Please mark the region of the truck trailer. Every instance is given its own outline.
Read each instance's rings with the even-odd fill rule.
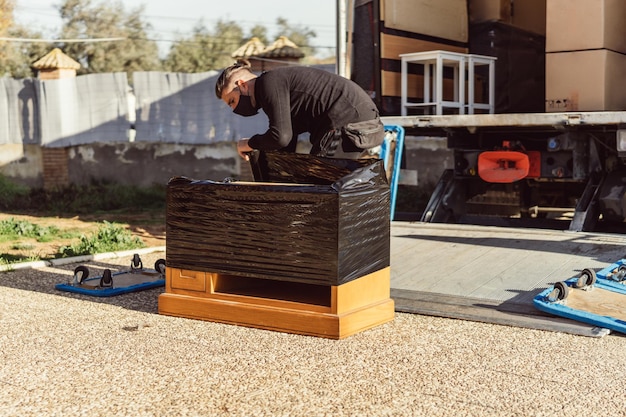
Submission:
[[[626,3],[600,1],[592,6],[589,2],[553,0],[365,0],[353,2],[349,31],[350,78],[369,92],[380,110],[385,124],[403,126],[406,140],[437,136],[445,137],[454,157],[453,168],[444,168],[421,216],[423,222],[457,222],[466,215],[476,214],[534,219],[560,217],[568,220],[571,231],[592,231],[601,226],[623,224],[626,216],[626,84],[620,84],[626,71],[625,28],[609,23],[626,12]],[[407,56],[427,52],[440,51],[442,56],[465,57],[450,65],[405,62]],[[495,70],[484,65],[469,73],[465,70],[474,57],[485,57],[495,61]],[[580,26],[574,35],[562,32],[573,24]],[[489,103],[479,110],[474,109],[473,102]],[[443,101],[450,105],[435,107]]]

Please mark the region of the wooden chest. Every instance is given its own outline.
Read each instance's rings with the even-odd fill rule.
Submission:
[[[255,159],[256,176],[270,181],[256,182],[194,180],[180,176],[169,181],[167,194],[166,275],[166,292],[159,298],[159,313],[332,338],[341,338],[393,319],[394,305],[389,296],[390,268],[389,189],[382,161],[373,159],[360,161],[330,160],[303,155],[265,154],[261,160]]]

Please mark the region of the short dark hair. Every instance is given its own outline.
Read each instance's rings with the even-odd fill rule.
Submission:
[[[223,70],[218,79],[215,86],[215,92],[218,99],[221,99],[223,91],[231,81],[234,75],[239,72],[244,70],[252,74],[251,65],[248,61],[244,60],[240,60]]]

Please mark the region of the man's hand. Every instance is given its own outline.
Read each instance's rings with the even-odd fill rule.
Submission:
[[[248,161],[249,157],[246,153],[253,151],[253,147],[252,149],[248,144],[248,140],[247,138],[243,138],[238,141],[237,146],[237,150],[239,154],[244,160]]]

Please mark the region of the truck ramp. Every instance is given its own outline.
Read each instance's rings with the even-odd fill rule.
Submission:
[[[398,311],[562,332],[598,337],[608,334],[607,330],[538,311],[533,305],[533,299],[538,293],[560,281],[570,278],[586,268],[599,270],[626,255],[626,235],[617,234],[487,226],[414,222],[391,222],[391,295]]]

